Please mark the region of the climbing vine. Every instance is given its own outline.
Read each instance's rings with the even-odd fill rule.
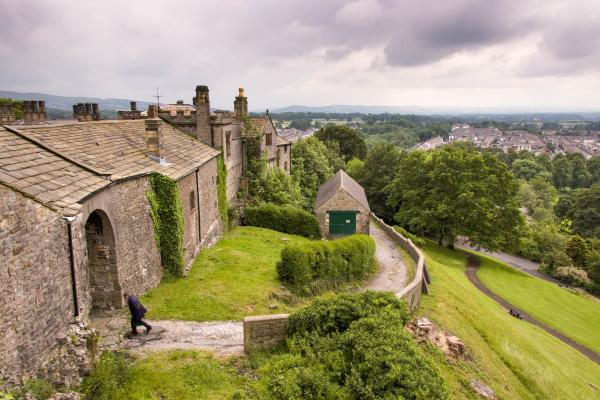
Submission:
[[[219,212],[224,227],[226,230],[229,225],[228,215],[229,209],[227,198],[227,170],[222,153],[217,160],[217,192]]]
[[[153,222],[156,242],[160,251],[162,264],[165,272],[165,277],[178,277],[182,276],[184,268],[184,246],[183,242],[184,228],[183,209],[176,181],[157,173],[152,173],[149,177],[152,190],[147,193],[147,197],[151,206],[150,213]]]

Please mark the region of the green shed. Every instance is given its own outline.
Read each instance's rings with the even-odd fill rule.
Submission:
[[[370,210],[366,196],[363,188],[344,171],[341,170],[325,182],[319,190],[315,206],[315,213],[320,223],[323,235],[327,237],[335,237],[357,233],[369,234],[369,226]]]

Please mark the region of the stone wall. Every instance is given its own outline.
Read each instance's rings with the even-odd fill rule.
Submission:
[[[199,202],[196,181],[196,170],[181,179],[177,182],[183,209],[184,221],[184,235],[185,257],[185,265],[189,268],[198,252],[200,243],[199,232],[198,207]]]
[[[46,356],[57,347],[57,339],[66,335],[74,315],[66,221],[59,214],[5,186],[0,184],[0,326],[2,331],[0,339],[0,376],[14,380],[34,376],[45,360]]]
[[[151,189],[148,177],[141,177],[119,182],[98,193],[84,202],[82,212],[72,224],[73,229],[75,256],[78,272],[77,276],[79,303],[83,314],[88,316],[91,306],[90,276],[85,229],[85,225],[92,213],[97,210],[106,215],[113,230],[119,288],[121,292],[140,294],[157,285],[162,277],[162,268],[159,250],[154,239],[154,227],[150,215],[150,206],[146,194]]]
[[[278,146],[278,155],[277,160],[278,158],[278,164],[279,168],[283,169],[286,173],[290,174],[291,168],[291,144],[282,145]]]
[[[231,131],[225,131],[224,135],[230,134],[230,147],[229,152],[226,145],[224,146],[223,151],[225,163],[227,167],[227,197],[231,206],[236,198],[239,187],[240,180],[242,176],[243,161],[243,146],[241,136],[241,124],[233,124],[231,127]],[[227,143],[225,136],[222,143]]]
[[[344,190],[340,188],[331,198],[320,206],[315,212],[321,228],[321,231],[324,237],[329,237],[329,217],[327,213],[329,211],[358,211],[356,218],[356,229],[357,233],[362,233],[369,234],[369,230],[370,212],[361,204],[352,197]]]
[[[244,350],[248,353],[251,349],[263,347],[272,347],[280,343],[284,342],[287,337],[288,319],[288,314],[277,314],[275,315],[269,315],[246,317],[243,321],[244,345]]]
[[[223,232],[223,228],[219,213],[218,206],[217,187],[216,183],[217,175],[217,159],[213,158],[199,168],[198,174],[200,191],[200,208],[201,216],[200,220],[201,234],[201,247],[205,248],[210,246],[216,242]]]

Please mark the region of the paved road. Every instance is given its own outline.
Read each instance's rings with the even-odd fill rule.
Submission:
[[[457,241],[455,247],[467,250],[477,251],[491,256],[502,261],[512,267],[521,271],[553,283],[559,284],[560,282],[553,278],[539,271],[539,263],[532,261],[528,259],[507,253],[493,252],[483,249],[477,249],[471,246],[467,243],[463,241]]]
[[[465,273],[469,280],[482,292],[486,295],[491,298],[507,310],[513,309],[519,312],[523,315],[523,320],[528,322],[541,328],[558,339],[577,350],[590,359],[600,365],[600,355],[588,348],[579,344],[570,338],[534,318],[528,314],[512,305],[507,301],[493,292],[486,286],[482,283],[476,274],[476,272],[480,264],[480,259],[476,256],[468,253],[467,258],[467,269]]]
[[[386,234],[376,222],[371,221],[370,226],[370,236],[376,241],[376,252],[375,256],[380,266],[380,268],[376,275],[367,283],[366,289],[381,291],[390,291],[396,293],[400,291],[405,285],[407,274],[407,267],[402,257],[397,248],[397,243]]]

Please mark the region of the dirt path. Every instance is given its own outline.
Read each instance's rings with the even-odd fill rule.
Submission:
[[[400,253],[397,249],[397,244],[381,229],[377,223],[372,221],[370,224],[370,236],[376,241],[376,258],[380,265],[380,269],[377,273],[366,286],[367,289],[382,291],[389,291],[397,293],[404,287],[407,273],[407,268]]]
[[[579,344],[570,338],[534,318],[528,314],[512,305],[504,299],[494,293],[480,281],[476,273],[477,270],[480,265],[480,259],[472,254],[467,254],[467,269],[465,273],[471,283],[479,289],[479,290],[502,306],[508,313],[508,310],[512,309],[517,311],[523,315],[523,320],[528,322],[541,328],[561,341],[575,349],[596,363],[600,364],[600,355],[591,350],[586,347]]]

